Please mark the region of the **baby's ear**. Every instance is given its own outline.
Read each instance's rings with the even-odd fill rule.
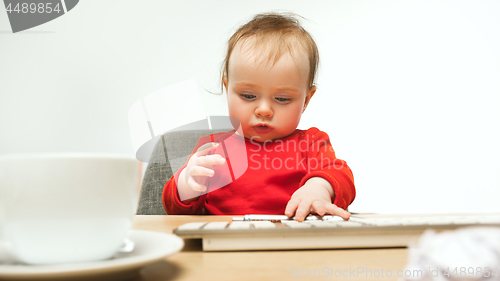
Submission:
[[[306,95],[305,101],[304,104],[303,113],[307,107],[310,100],[315,93],[316,91],[316,87],[314,86],[312,86],[309,90],[307,94]]]
[[[228,79],[227,81],[227,76],[223,76],[222,79],[222,80],[224,87],[226,90],[227,92],[227,83]]]

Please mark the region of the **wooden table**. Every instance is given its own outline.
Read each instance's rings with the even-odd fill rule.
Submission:
[[[145,267],[141,270],[141,275],[132,280],[138,281],[169,280],[201,280],[205,281],[214,280],[291,280],[303,279],[338,280],[399,280],[397,273],[402,274],[407,261],[407,248],[328,250],[305,250],[271,251],[219,252],[202,252],[200,240],[185,240],[185,246],[182,251],[166,258],[162,261]],[[132,228],[170,233],[177,227],[187,222],[204,221],[231,221],[232,216],[136,216]]]

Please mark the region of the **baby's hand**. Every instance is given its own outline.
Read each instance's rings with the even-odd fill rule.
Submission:
[[[300,188],[294,192],[285,209],[285,215],[290,217],[295,214],[295,219],[298,221],[303,221],[308,214],[312,212],[322,216],[326,214],[336,215],[346,219],[350,218],[350,213],[332,204],[330,191],[333,192],[329,183],[324,179],[315,177],[310,179]]]
[[[179,194],[181,198],[192,198],[193,192],[202,192],[207,190],[206,183],[208,177],[214,177],[214,172],[213,167],[216,165],[224,165],[226,160],[220,154],[206,155],[217,148],[219,144],[207,143],[199,148],[197,152],[191,157],[185,169],[181,173],[179,177],[180,179],[178,186]]]

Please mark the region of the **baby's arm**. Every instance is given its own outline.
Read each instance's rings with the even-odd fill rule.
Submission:
[[[285,209],[285,215],[292,217],[295,213],[295,219],[302,222],[309,213],[316,213],[321,216],[328,214],[336,215],[346,219],[350,218],[350,213],[332,204],[332,198],[334,198],[335,193],[330,183],[326,180],[320,177],[313,177],[306,181],[304,185],[294,192]]]
[[[309,143],[309,148],[307,152],[308,174],[301,180],[300,187],[293,194],[285,210],[285,214],[290,216],[295,214],[296,220],[303,220],[309,212],[314,212],[320,215],[328,214],[337,215],[345,219],[350,218],[350,213],[344,210],[351,204],[355,197],[354,179],[351,170],[343,160],[337,159],[327,134],[315,128],[310,128],[300,141],[307,140]]]
[[[206,186],[207,178],[215,176],[213,168],[216,165],[224,165],[225,161],[225,158],[218,154],[208,155],[211,151],[217,149],[218,144],[207,143],[209,144],[201,146],[196,153],[191,156],[186,167],[181,172],[178,178],[177,187],[180,200],[183,201],[200,196],[200,193],[206,191],[207,187]]]

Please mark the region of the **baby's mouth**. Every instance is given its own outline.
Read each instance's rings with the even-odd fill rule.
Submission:
[[[268,133],[273,130],[273,128],[265,124],[259,124],[255,126],[253,126],[253,128],[256,132],[260,134],[264,134]]]

